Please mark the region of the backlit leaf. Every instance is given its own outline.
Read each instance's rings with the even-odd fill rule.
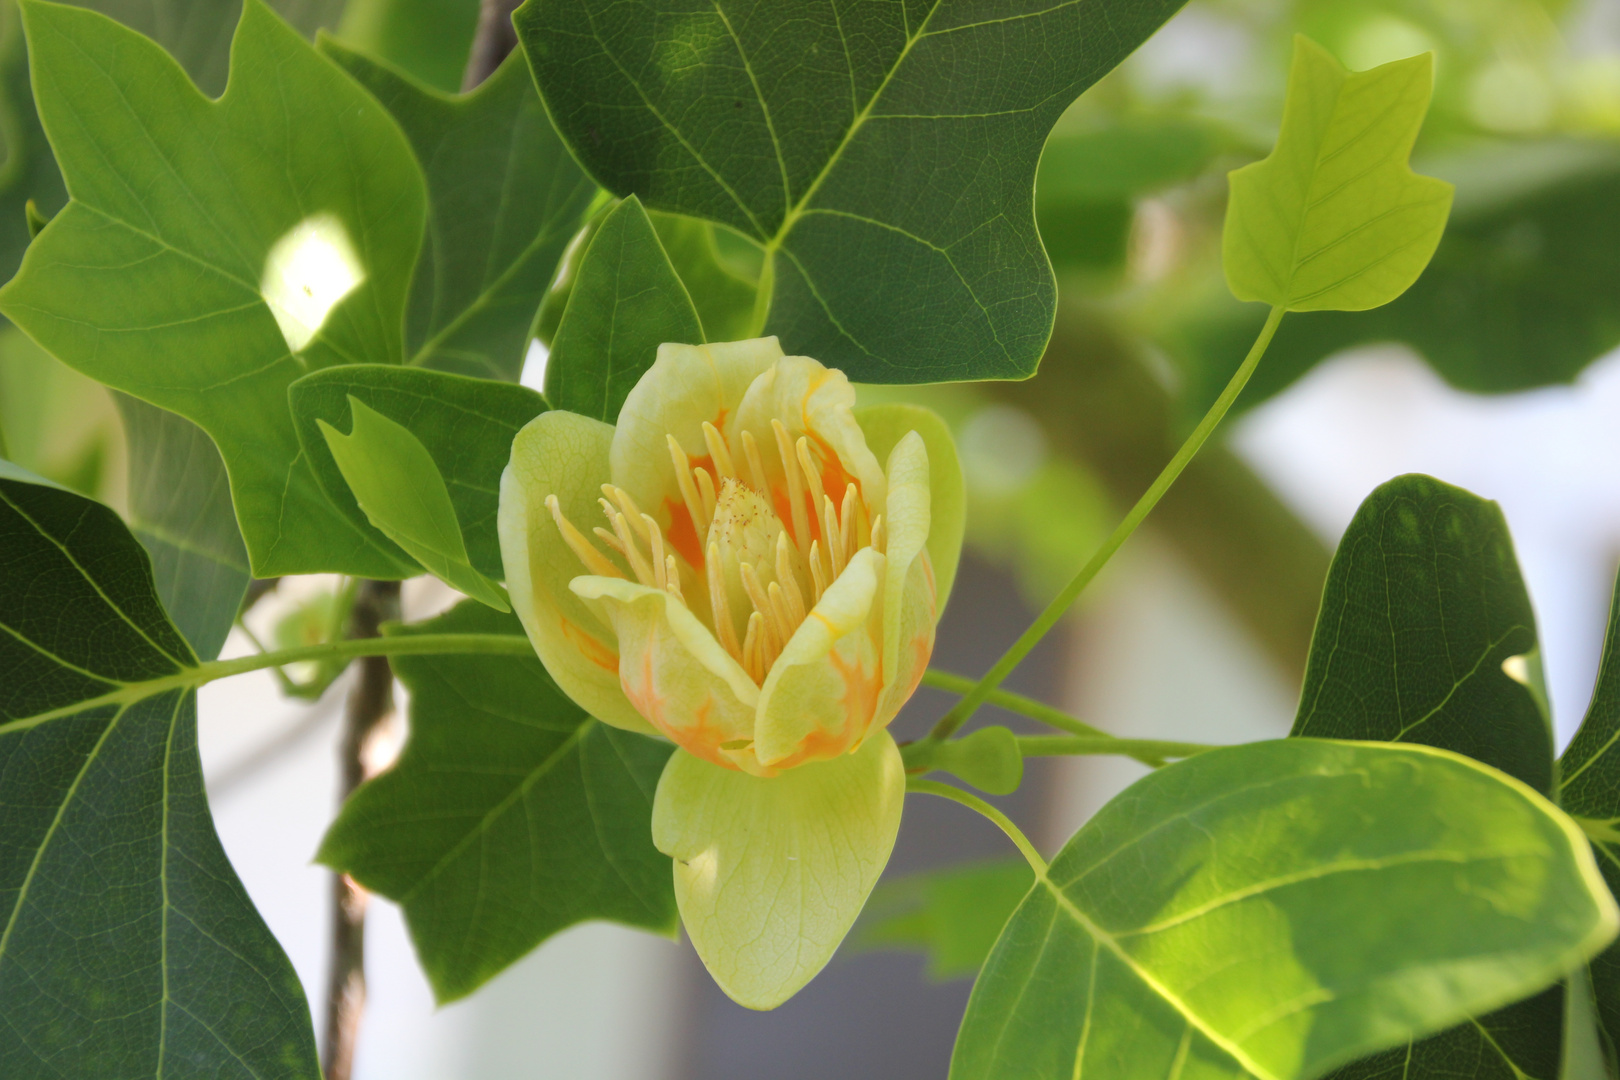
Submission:
[[[537,658],[449,655],[395,658],[396,671],[411,693],[411,735],[397,764],[351,796],[322,844],[319,859],[401,904],[423,967],[441,1003],[466,995],[550,936],[579,921],[603,918],[673,936],[677,916],[669,860],[653,848],[650,824],[653,793],[671,747],[665,743],[609,727],[587,716],[554,686]],[[517,619],[468,602],[437,619],[394,632],[523,633]]]
[[[349,396],[352,430],[345,434],[323,420],[316,420],[333,458],[361,508],[373,524],[438,578],[489,606],[504,611],[510,609],[499,587],[471,567],[447,487],[430,453],[408,429]]]
[[[1390,302],[1415,281],[1438,245],[1451,203],[1452,185],[1411,172],[1407,159],[1427,109],[1432,87],[1432,55],[1425,54],[1351,74],[1315,43],[1297,35],[1281,129],[1275,149],[1268,158],[1232,172],[1222,258],[1231,290],[1240,300],[1259,301],[1290,310],[1363,310]]]
[[[929,976],[941,980],[973,975],[979,970],[1011,915],[1035,882],[1030,867],[1021,857],[946,868],[880,883],[872,894],[848,944],[858,950],[915,949],[929,956]]]
[[[333,368],[309,375],[292,385],[288,396],[306,457],[333,506],[361,524],[367,520],[330,452],[318,422],[343,430],[351,430],[351,396],[409,431],[429,453],[448,490],[471,566],[488,578],[500,580],[504,575],[496,529],[500,476],[509,459],[511,441],[521,427],[547,408],[543,396],[525,387],[433,371],[389,365],[358,365]],[[400,560],[415,562],[384,539]]]
[[[1305,1080],[1336,1064],[1485,1012],[1546,987],[1613,939],[1618,914],[1574,823],[1529,788],[1467,758],[1424,747],[1288,739],[1215,750],[1156,771],[1114,799],[1071,839],[1010,920],[977,981],[955,1049],[952,1080],[1015,1076],[1035,1080],[1136,1080],[1144,1076]]]
[[[309,1009],[292,967],[254,908],[222,851],[208,810],[197,753],[195,693],[180,678],[196,659],[160,606],[146,554],[111,510],[0,464],[0,672],[0,943],[0,1075],[19,1080],[57,1080],[62,1077],[248,1076],[318,1080]]]
[[[399,361],[404,300],[423,228],[422,179],[406,142],[386,111],[256,0],[247,0],[234,42],[230,90],[216,103],[203,97],[162,49],[99,14],[30,0],[24,6],[40,114],[74,198],[30,247],[18,276],[0,292],[0,309],[61,360],[105,383],[192,419],[215,439],[231,477],[233,500],[256,574],[327,570],[389,578],[407,572],[370,527],[356,527],[327,502],[300,452],[284,397],[288,384],[307,371],[337,363]]]
[[[764,246],[770,309],[762,333],[779,335],[787,352],[814,356],[864,382],[905,382],[1026,377],[1034,371],[1053,324],[1056,289],[1032,219],[1036,161],[1052,124],[1075,97],[1121,61],[1182,5],[1180,0],[1101,0],[1033,6],[1008,0],[948,0],[845,4],[824,0],[732,0],[700,5],[681,0],[651,0],[605,5],[595,0],[529,0],[515,20],[550,114],[587,169],[615,194],[638,194],[649,208],[710,219]]]

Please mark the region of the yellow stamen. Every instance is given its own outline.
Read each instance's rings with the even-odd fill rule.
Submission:
[[[643,533],[649,542],[651,557],[650,561],[654,571],[657,587],[661,589],[667,589],[666,557],[660,528],[650,516],[642,514]]]
[[[776,557],[776,573],[786,598],[792,619],[792,625],[796,626],[804,620],[806,613],[803,597],[792,563],[792,551],[785,532],[780,532],[778,538]]]
[[[625,515],[628,521],[645,541],[649,540],[649,535],[642,522],[644,515],[627,491],[610,484],[602,484],[602,490],[605,496],[613,501]]]
[[[836,511],[830,498],[823,495],[822,508],[823,534],[828,540],[827,549],[831,563],[831,577],[835,580],[841,575],[846,564],[844,548],[839,538],[840,533]]]
[[[703,506],[693,480],[693,470],[686,455],[673,435],[665,435],[669,449],[677,483],[688,512],[699,535],[704,535],[710,523],[703,513]]]
[[[796,445],[797,461],[806,480],[807,488],[811,495],[811,507],[820,508],[826,498],[820,474],[815,467],[810,454],[808,438],[800,437]],[[824,534],[830,548],[832,544],[832,534]]]
[[[703,506],[703,528],[706,532],[713,520],[717,503],[717,496],[714,481],[708,471],[701,468],[694,468],[693,474],[697,482],[697,486]]]
[[[593,528],[593,533],[612,550],[618,552],[621,556],[625,555],[624,549],[617,536],[608,530],[598,526]]]
[[[711,458],[718,472],[716,479],[737,478],[737,473],[725,439],[712,423],[705,421],[702,425],[703,436]]]
[[[554,495],[548,495],[545,502],[565,542],[592,574],[623,579],[625,575],[592,545],[568,520],[561,510],[558,498]]]
[[[852,558],[858,548],[855,544],[854,520],[855,516],[854,505],[857,500],[856,487],[850,482],[846,487],[839,516],[840,522],[840,538],[846,561]]]
[[[779,645],[785,638],[782,634],[783,629],[774,619],[768,594],[762,586],[754,567],[748,563],[739,563],[739,575],[744,589],[756,611],[765,616],[765,625],[770,639]]]
[[[818,604],[827,587],[827,579],[818,543],[813,541],[811,545],[808,559],[811,573],[814,592],[814,602]]]
[[[615,533],[623,546],[623,552],[641,584],[651,587],[655,584],[656,578],[651,566],[636,544],[630,526],[623,513],[613,513],[612,518]]]
[[[787,481],[794,538],[801,553],[807,552],[811,539],[806,509],[803,501],[804,491],[799,469],[794,468],[796,461],[788,434],[780,420],[772,419],[772,426]]]
[[[872,541],[871,545],[877,552],[886,554],[886,537],[884,533],[884,524],[883,517],[880,513],[875,519],[872,526]]]
[[[752,612],[749,617],[743,649],[743,665],[747,674],[757,684],[762,684],[764,672],[760,654],[760,639],[762,635],[763,617],[757,612]]]
[[[755,490],[768,498],[769,489],[767,477],[757,443],[751,432],[744,430],[741,435],[741,440]]]
[[[667,554],[664,558],[666,588],[669,593],[684,604],[684,598],[681,588],[679,570],[674,554]]]
[[[720,643],[733,658],[741,662],[742,655],[731,616],[720,562],[718,544],[710,543],[707,550],[706,568],[711,605],[716,632]]]
[[[778,582],[773,582],[766,588],[773,615],[778,625],[778,630],[784,642],[790,641],[801,620],[794,620],[786,599],[784,591]]]

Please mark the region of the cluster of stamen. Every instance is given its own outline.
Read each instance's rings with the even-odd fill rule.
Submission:
[[[677,485],[705,555],[702,567],[689,567],[694,586],[705,588],[717,640],[759,685],[802,622],[861,547],[884,551],[883,516],[872,518],[855,482],[848,482],[838,502],[826,490],[806,436],[793,441],[781,421],[772,420],[772,430],[783,472],[790,519],[776,535],[773,554],[752,562],[737,560],[738,580],[751,608],[740,640],[733,621],[718,537],[709,534],[729,483],[750,488],[770,506],[772,491],[758,443],[748,430],[740,433],[741,455],[734,455],[726,437],[710,422],[701,426],[711,466],[693,465],[673,435],[666,437]],[[653,517],[643,512],[624,489],[604,483],[599,503],[610,525],[592,530],[606,547],[619,555],[639,583],[662,590],[686,603],[681,581],[682,564]],[[626,574],[568,520],[554,494],[545,501],[562,537],[591,574],[625,579]]]

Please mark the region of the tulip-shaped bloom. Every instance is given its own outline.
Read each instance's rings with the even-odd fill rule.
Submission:
[[[511,600],[550,675],[584,709],[608,724],[668,738],[677,745],[654,795],[653,842],[673,859],[676,895],[688,934],[721,987],[743,1005],[767,1009],[784,1001],[819,971],[842,940],[886,863],[898,828],[905,781],[897,746],[884,729],[921,680],[960,550],[963,504],[961,477],[948,431],[929,411],[904,404],[855,409],[853,389],[842,374],[806,357],[784,357],[775,338],[702,346],[667,345],[627,397],[616,427],[562,410],[543,413],[518,434],[501,487],[499,531]]]

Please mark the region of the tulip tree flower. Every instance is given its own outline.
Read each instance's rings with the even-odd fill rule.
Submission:
[[[669,739],[677,745],[656,789],[652,839],[671,859],[683,925],[720,987],[742,1005],[764,1009],[783,1003],[825,965],[853,922],[889,857],[899,825],[905,782],[900,754],[886,727],[923,677],[960,551],[964,498],[954,447],[940,418],[914,405],[882,405],[859,410],[845,375],[806,357],[784,357],[775,337],[725,344],[660,346],[655,362],[628,395],[615,427],[565,410],[545,412],[519,432],[500,488],[499,532],[511,601],[549,674],[581,707],[608,724]]]

